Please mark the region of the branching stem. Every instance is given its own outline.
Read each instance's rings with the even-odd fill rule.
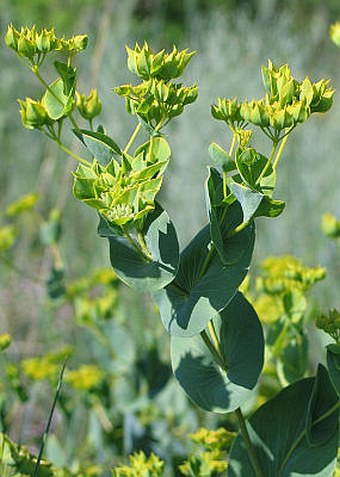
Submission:
[[[92,165],[90,162],[74,153],[63,144],[60,140],[56,140],[57,143],[61,149],[71,157],[77,161],[89,167],[93,166]]]

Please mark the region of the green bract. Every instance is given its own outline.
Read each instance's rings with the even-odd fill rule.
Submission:
[[[134,158],[124,153],[121,158],[121,163],[113,159],[104,167],[95,159],[91,167],[80,165],[74,173],[75,178],[73,192],[76,198],[96,209],[110,223],[119,226],[140,222],[154,207],[154,201],[162,183],[162,175],[167,165],[171,152],[169,147],[164,138],[159,137],[152,140],[152,151],[150,143],[138,149]]]

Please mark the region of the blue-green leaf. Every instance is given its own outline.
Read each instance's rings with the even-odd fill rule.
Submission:
[[[255,449],[263,477],[330,477],[335,466],[337,457],[339,431],[336,427],[327,441],[315,446],[310,446],[306,437],[306,424],[308,413],[308,407],[315,384],[315,378],[307,378],[298,381],[282,390],[275,398],[267,402],[257,410],[249,420],[247,427],[252,442]],[[228,477],[257,477],[250,460],[246,445],[241,435],[239,435],[232,446],[229,457]],[[323,400],[328,401],[329,408],[333,405],[328,399],[328,390],[321,391],[315,405],[321,405]]]
[[[113,157],[119,161],[122,157],[123,153],[120,147],[108,136],[100,132],[96,132],[88,130],[80,130],[74,129],[73,132],[81,141],[85,146],[98,161],[101,165],[106,166],[111,159]]]
[[[213,355],[199,334],[189,338],[171,336],[171,355],[173,369],[175,376],[190,398],[199,406],[205,410],[216,412],[228,412],[233,411],[249,399],[256,384],[263,365],[264,349],[264,342],[262,328],[255,311],[239,291],[226,308],[213,318],[213,323],[220,343],[221,351],[226,363],[226,370],[219,366],[214,359]]]
[[[229,188],[240,204],[243,212],[243,219],[246,223],[253,217],[263,199],[264,195],[261,193],[250,188],[243,184],[239,184],[231,179],[228,182]]]
[[[208,152],[210,157],[216,164],[221,166],[224,171],[227,172],[232,171],[236,169],[236,165],[235,162],[222,147],[215,143],[212,143],[209,147]]]
[[[331,382],[327,371],[325,367],[319,364],[317,375],[315,379],[312,395],[308,407],[308,411],[306,427],[306,437],[310,446],[318,446],[327,442],[336,431],[338,424],[339,409],[336,410],[324,419],[320,418],[339,402],[338,396]]]

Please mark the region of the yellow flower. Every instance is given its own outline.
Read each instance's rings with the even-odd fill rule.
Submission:
[[[66,376],[65,381],[73,387],[78,390],[90,390],[100,385],[104,377],[104,373],[95,365],[84,365],[79,368],[75,370],[69,371]]]

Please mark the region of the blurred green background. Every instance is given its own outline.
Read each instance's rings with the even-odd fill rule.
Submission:
[[[300,79],[308,74],[314,82],[321,78],[331,78],[333,87],[337,89],[340,84],[340,51],[329,41],[329,25],[340,18],[340,4],[338,0],[86,0],[1,0],[0,18],[2,38],[10,21],[17,28],[24,25],[50,28],[54,26],[58,35],[89,34],[88,50],[77,58],[81,90],[88,93],[91,88],[97,87],[104,106],[102,121],[110,135],[122,145],[129,140],[135,121],[126,114],[123,101],[112,92],[113,87],[131,80],[126,64],[125,44],[131,46],[146,39],[154,50],[176,46],[197,51],[185,78],[186,83],[197,82],[200,89],[198,101],[166,130],[173,154],[161,198],[180,231],[182,246],[206,222],[203,184],[209,159],[207,152],[210,142],[217,142],[224,146],[229,139],[223,126],[210,117],[210,105],[219,96],[250,98],[262,96],[260,68],[269,58],[276,64],[289,63],[294,76]],[[17,99],[42,94],[39,86],[2,42],[0,50],[1,67],[0,98],[1,177],[0,214],[1,225],[6,223],[5,211],[8,205],[22,195],[33,191],[39,194],[40,200],[37,207],[41,216],[46,218],[53,207],[61,208],[63,233],[60,247],[65,269],[66,280],[70,281],[89,274],[96,268],[109,265],[107,243],[96,235],[96,214],[73,199],[71,191],[74,163],[38,132],[25,130],[21,124]],[[277,198],[287,201],[286,211],[274,221],[259,220],[253,273],[262,258],[268,255],[291,254],[297,256],[310,266],[321,265],[327,268],[329,277],[315,288],[314,296],[323,308],[340,307],[338,282],[340,261],[336,244],[325,238],[320,229],[321,216],[328,211],[340,216],[339,160],[340,154],[340,101],[336,92],[333,109],[324,117],[315,117],[302,128],[297,130],[287,144],[278,172]],[[20,359],[55,349],[69,343],[83,349],[79,353],[86,360],[87,340],[75,329],[71,307],[55,307],[47,300],[45,283],[50,273],[51,255],[37,239],[37,223],[29,216],[20,218],[21,233],[6,260],[0,262],[0,332],[10,332],[13,338],[12,359]],[[138,321],[138,330],[155,326],[146,318],[152,306],[145,297],[138,313],[141,297],[131,294],[127,301],[128,318]],[[77,149],[78,144],[70,137],[68,143]]]

